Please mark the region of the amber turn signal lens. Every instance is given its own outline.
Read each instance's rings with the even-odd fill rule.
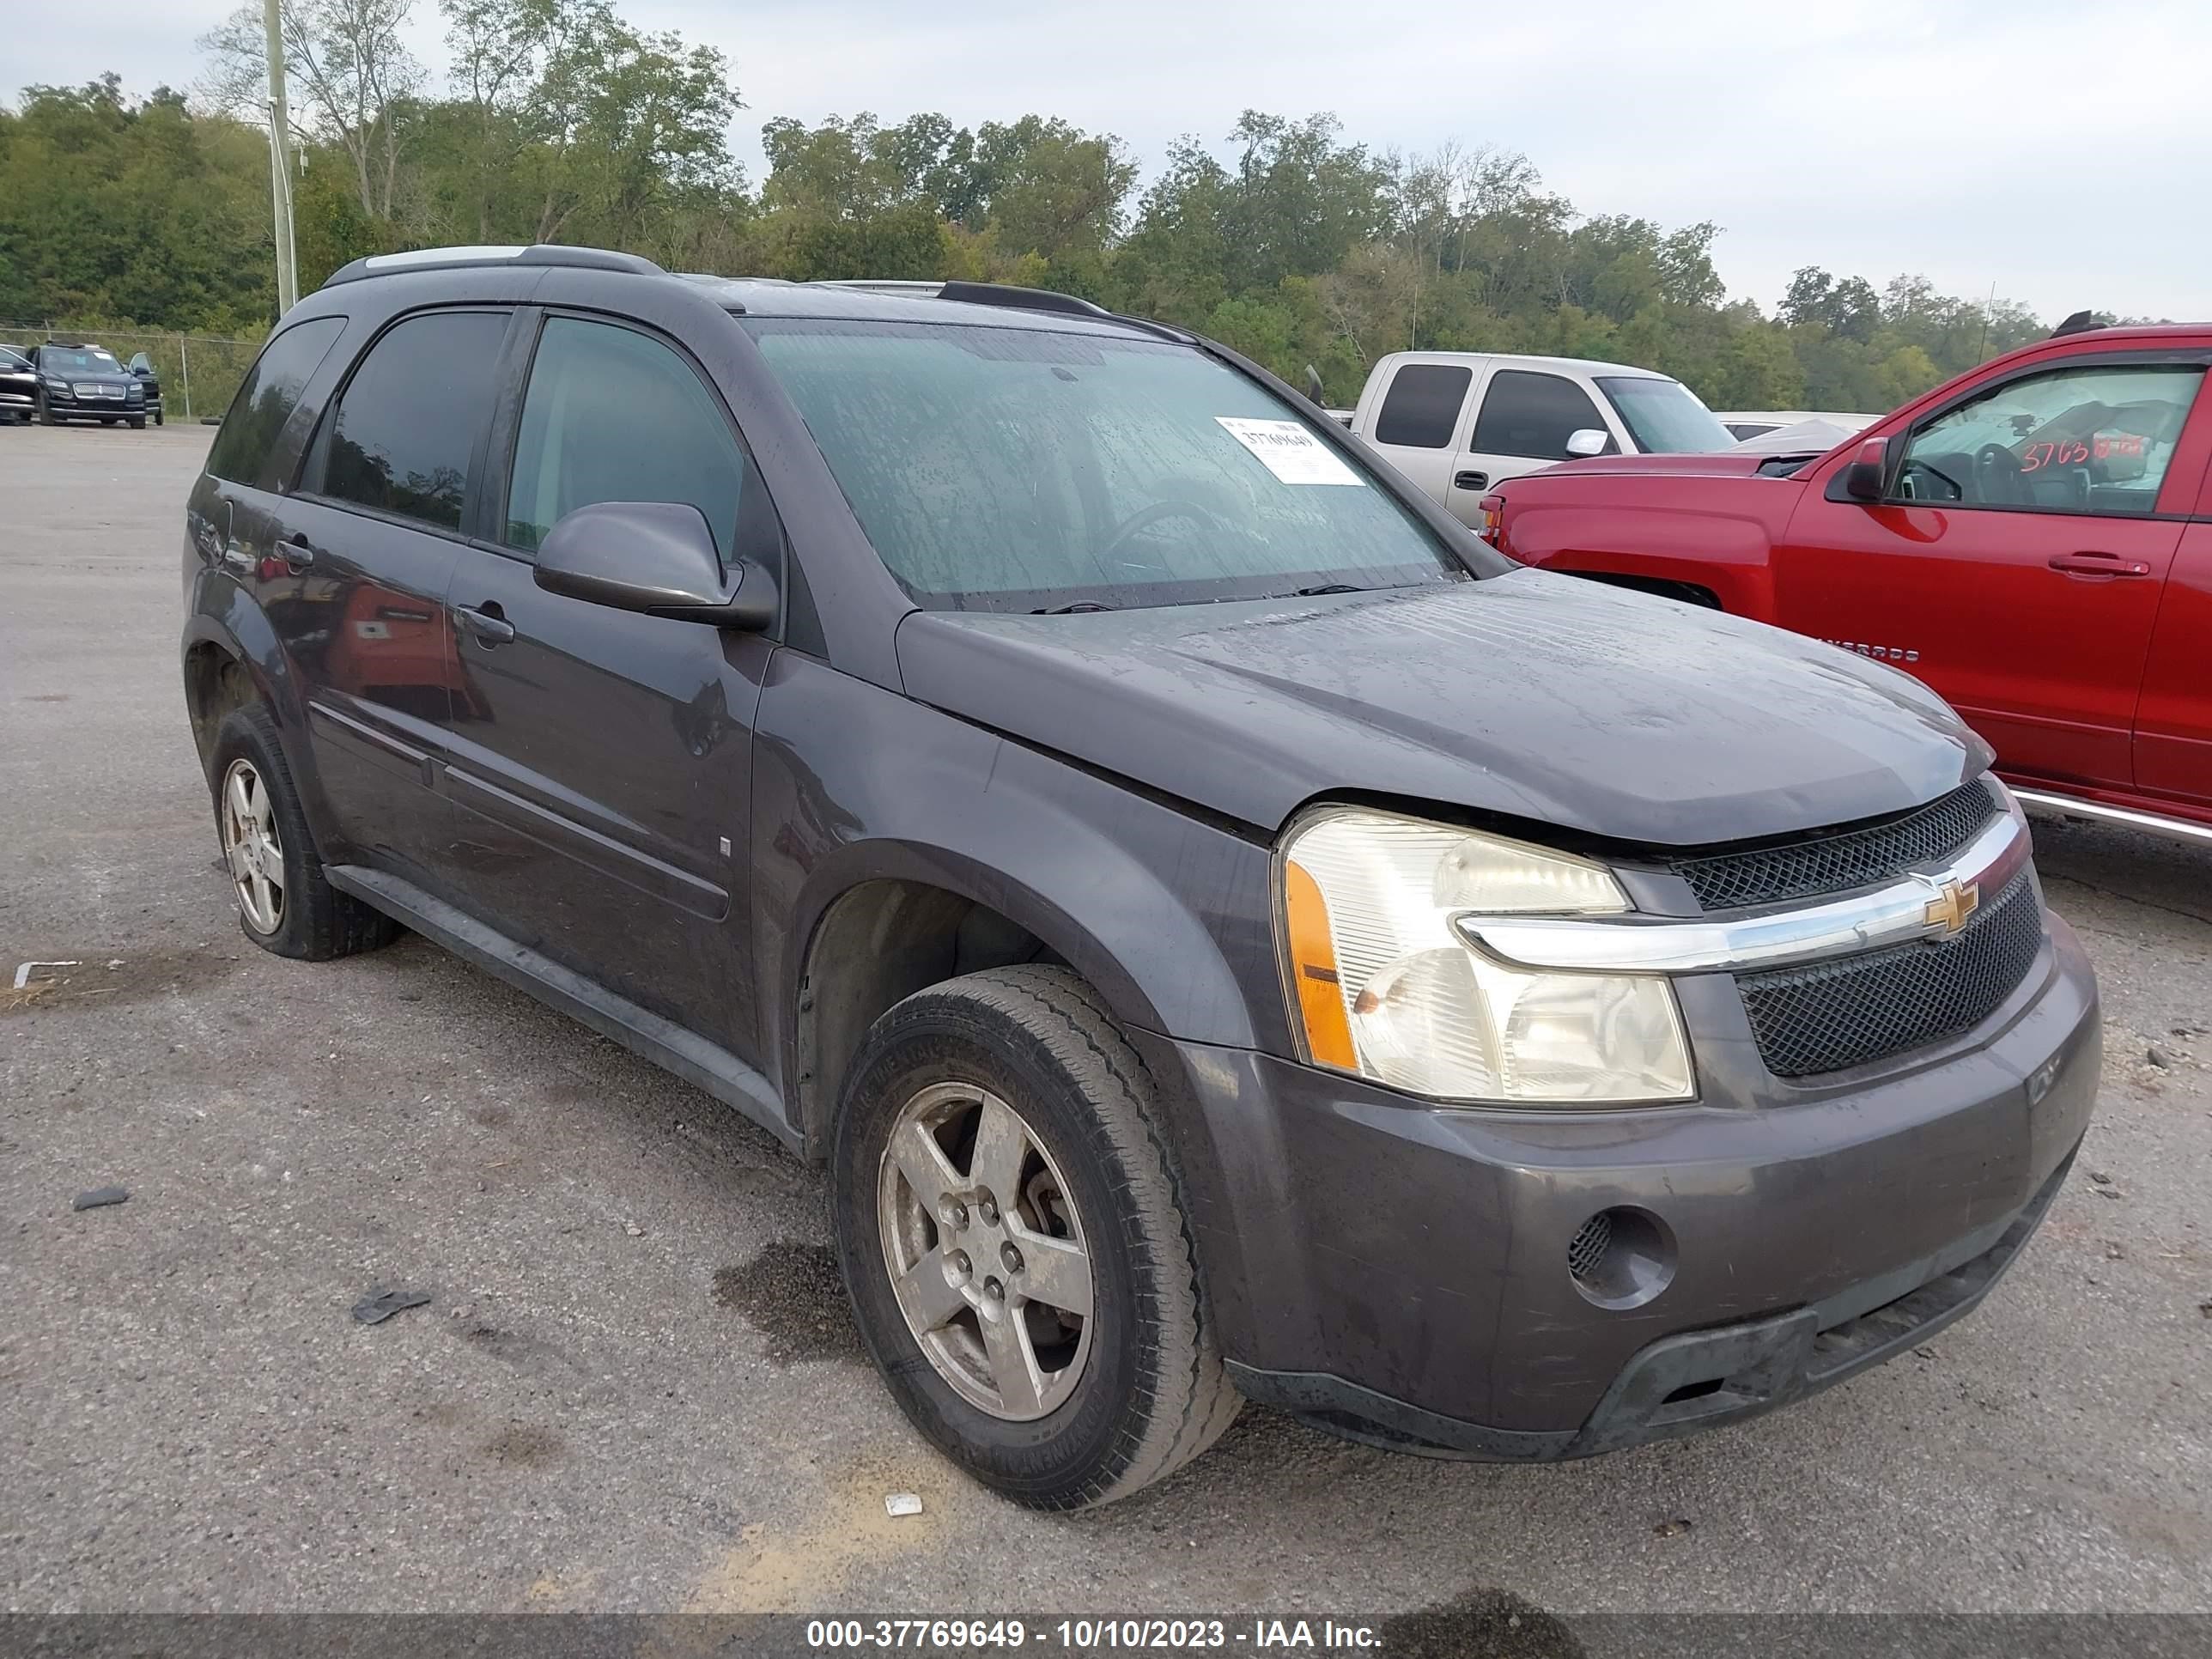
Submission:
[[[1349,1071],[1357,1069],[1357,1057],[1345,1008],[1327,905],[1315,878],[1294,861],[1285,865],[1285,896],[1291,963],[1310,1056],[1315,1062]]]

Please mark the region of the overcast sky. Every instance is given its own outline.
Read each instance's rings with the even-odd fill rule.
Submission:
[[[871,110],[887,121],[934,108],[963,125],[1036,110],[1122,136],[1150,173],[1178,133],[1218,144],[1245,106],[1288,114],[1333,109],[1355,140],[1417,154],[1449,139],[1522,151],[1580,210],[1721,224],[1717,264],[1731,291],[1771,307],[1795,268],[1809,264],[1882,282],[1901,271],[1925,273],[1942,292],[2016,299],[2051,320],[2080,307],[2194,320],[2212,319],[2212,4],[2206,0],[1892,0],[1880,7],[1826,0],[1553,0],[1526,5],[1437,0],[1134,0],[1081,4],[1016,0],[616,0],[626,18],[720,47],[745,103],[732,145],[757,184],[762,120]],[[30,82],[79,82],[112,68],[134,94],[198,75],[194,40],[236,0],[0,0],[0,97]],[[436,0],[416,0],[417,52],[434,67],[444,58]]]

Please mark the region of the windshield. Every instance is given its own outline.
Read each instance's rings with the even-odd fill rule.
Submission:
[[[100,348],[63,348],[46,346],[40,349],[39,361],[42,368],[56,373],[118,374],[123,372],[120,364],[113,356]]]
[[[1718,452],[1731,447],[1738,441],[1684,385],[1670,379],[1598,375],[1596,380],[1644,453]]]
[[[1317,588],[1373,588],[1466,579],[1465,568],[1363,467],[1346,461],[1317,434],[1322,417],[1280,401],[1241,374],[1188,346],[1073,332],[966,325],[747,318],[744,321],[800,412],[878,556],[918,604],[938,608],[1018,611],[1137,606],[1281,596]]]

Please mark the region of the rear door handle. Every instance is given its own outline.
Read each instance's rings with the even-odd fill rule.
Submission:
[[[496,602],[488,602],[483,607],[457,607],[457,613],[465,628],[483,643],[489,646],[514,641],[517,635],[514,624],[505,619]]]
[[[2108,552],[2086,550],[2054,556],[2048,562],[2050,568],[2063,573],[2105,577],[2146,577],[2151,574],[2151,566],[2146,562],[2123,560],[2118,556]]]
[[[292,574],[300,574],[313,563],[317,553],[303,532],[296,532],[280,544],[280,556]]]
[[[1463,471],[1455,473],[1452,478],[1453,488],[1469,490],[1480,490],[1487,488],[1488,479],[1486,472],[1476,471]]]

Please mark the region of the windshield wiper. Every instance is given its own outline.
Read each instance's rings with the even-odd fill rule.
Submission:
[[[1036,609],[1030,614],[1048,616],[1108,611],[1115,608],[1112,605],[1100,601],[1085,599],[1073,602],[1058,606]]]
[[[1365,590],[1355,585],[1340,582],[1333,582],[1299,588],[1293,592],[1292,597],[1311,597],[1358,592]]]

